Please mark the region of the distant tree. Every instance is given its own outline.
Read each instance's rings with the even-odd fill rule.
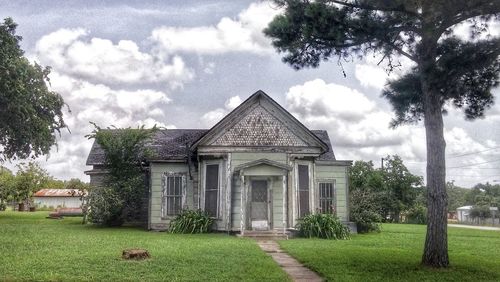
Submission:
[[[51,147],[56,144],[56,134],[66,126],[63,120],[62,108],[64,104],[62,97],[58,94],[48,89],[47,85],[49,78],[50,68],[30,63],[19,46],[22,37],[16,35],[16,25],[11,18],[6,18],[0,26],[0,161],[8,159],[24,159],[31,156],[36,157],[49,153]]]
[[[61,180],[56,179],[52,177],[50,177],[50,178],[47,182],[45,187],[43,188],[50,189],[64,189],[65,187],[65,182]]]
[[[81,180],[77,178],[73,178],[63,184],[65,189],[81,190],[85,190],[89,188],[89,183],[84,182]]]
[[[14,177],[13,173],[8,169],[4,167],[0,166],[0,211],[1,211],[5,210],[6,206],[6,202],[12,200],[13,191]]]
[[[467,204],[466,200],[466,196],[470,189],[464,188],[459,187],[455,185],[453,181],[446,183],[446,189],[448,200],[448,211],[451,212],[455,212],[458,207],[461,207],[466,205]]]
[[[410,209],[414,206],[418,192],[418,188],[422,185],[423,180],[421,176],[414,175],[409,171],[403,163],[403,161],[399,156],[396,155],[392,156],[387,156],[385,159],[385,165],[383,169],[383,173],[386,190],[389,193],[387,206],[390,210],[391,221],[400,222],[401,218],[401,212]]]
[[[380,54],[390,70],[399,65],[398,57],[405,57],[411,61],[411,70],[401,77],[390,82],[383,93],[393,106],[396,116],[391,126],[423,120],[426,130],[427,160],[428,225],[422,263],[434,267],[447,267],[449,263],[447,243],[447,218],[445,174],[445,143],[443,129],[443,113],[446,105],[451,104],[464,110],[466,119],[482,118],[485,110],[493,104],[492,88],[498,85],[500,42],[498,37],[480,37],[488,31],[487,27],[490,20],[498,21],[500,14],[500,1],[495,0],[338,0],[274,0],[284,8],[284,14],[276,16],[264,32],[271,37],[277,50],[285,53],[284,61],[296,69],[307,67],[317,67],[321,61],[336,57],[340,66],[343,59],[350,60],[355,56],[363,57],[373,52]],[[472,40],[463,40],[454,35],[453,31],[462,23],[470,23]]]
[[[384,190],[383,176],[381,171],[376,169],[371,161],[367,162],[363,161],[356,161],[349,170],[349,197],[350,219],[357,224],[358,233],[374,232],[380,231],[380,223],[383,219],[381,215],[383,213],[384,197],[383,188]]]
[[[50,179],[50,177],[46,170],[41,168],[38,163],[34,162],[30,162],[28,163],[22,163],[17,166],[18,170],[16,174],[13,186],[13,200],[19,202],[23,202],[29,204],[32,197],[35,192],[45,187]]]

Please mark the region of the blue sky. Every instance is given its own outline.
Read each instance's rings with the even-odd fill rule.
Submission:
[[[335,60],[322,64],[320,68],[296,71],[284,64],[261,31],[280,10],[267,1],[0,1],[0,16],[4,18],[10,16],[19,24],[17,31],[23,37],[22,46],[29,58],[52,67],[51,82],[52,88],[63,96],[71,111],[64,114],[72,134],[64,132],[48,158],[39,158],[39,163],[60,180],[76,177],[88,180],[83,171],[89,169],[84,163],[92,142],[83,137],[92,130],[89,120],[103,126],[116,125],[121,127],[157,124],[172,128],[209,128],[251,94],[261,88],[311,129],[328,129],[337,158],[355,160],[373,160],[378,166],[382,157],[388,154],[400,154],[414,174],[424,175],[425,165],[425,138],[423,124],[389,129],[389,122],[392,116],[390,105],[380,97],[380,92],[388,78],[394,78],[409,68],[410,63],[402,60],[403,68],[387,76],[383,65],[377,66],[378,54],[369,55],[365,60],[354,60],[343,63],[347,76],[343,76]],[[487,111],[487,119],[470,122],[464,120],[460,112],[450,109],[445,121],[448,162],[448,179],[467,187],[481,181],[500,180],[500,106],[496,105]],[[490,28],[491,34],[498,35],[500,29],[497,25]],[[458,33],[464,33],[465,27],[457,27]]]

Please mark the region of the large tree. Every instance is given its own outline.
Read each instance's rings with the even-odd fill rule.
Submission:
[[[56,135],[62,128],[66,127],[63,118],[62,108],[64,104],[62,97],[58,94],[49,90],[47,86],[50,69],[31,62],[26,58],[20,47],[21,36],[16,35],[16,24],[8,17],[0,26],[0,160],[34,157],[49,153],[51,147],[56,144]]]
[[[399,79],[390,82],[383,93],[394,106],[396,114],[393,126],[408,122],[415,122],[423,119],[426,131],[427,156],[428,224],[422,263],[433,267],[447,267],[449,263],[447,244],[447,201],[445,185],[445,143],[443,131],[443,113],[448,102],[464,110],[467,119],[472,119],[484,116],[484,110],[493,104],[492,88],[498,84],[500,41],[498,37],[483,37],[488,31],[488,22],[499,20],[500,1],[495,0],[317,0],[274,0],[284,9],[284,13],[273,20],[265,31],[272,39],[277,50],[284,53],[284,61],[297,69],[305,67],[317,67],[321,61],[337,57],[339,64],[344,60],[377,52],[388,64],[389,70],[397,65],[401,56],[413,61],[410,71]],[[471,38],[467,41],[454,35],[453,31],[462,23],[470,23]]]

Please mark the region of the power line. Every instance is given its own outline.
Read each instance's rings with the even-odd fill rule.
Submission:
[[[456,154],[448,155],[447,158],[455,158],[465,156],[471,155],[475,154],[489,151],[499,149],[500,147],[499,145],[498,147],[494,147],[479,151],[475,152],[473,152],[462,154]]]
[[[451,169],[460,168],[468,167],[472,166],[485,164],[495,162],[499,162],[500,160],[491,160],[493,161],[489,161],[480,163],[475,163],[461,166],[451,167],[447,167],[447,169]]]

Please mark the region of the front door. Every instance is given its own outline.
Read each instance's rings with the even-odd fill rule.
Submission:
[[[251,211],[250,215],[252,230],[269,230],[268,209],[269,198],[268,193],[268,182],[265,180],[253,180],[251,183]]]

